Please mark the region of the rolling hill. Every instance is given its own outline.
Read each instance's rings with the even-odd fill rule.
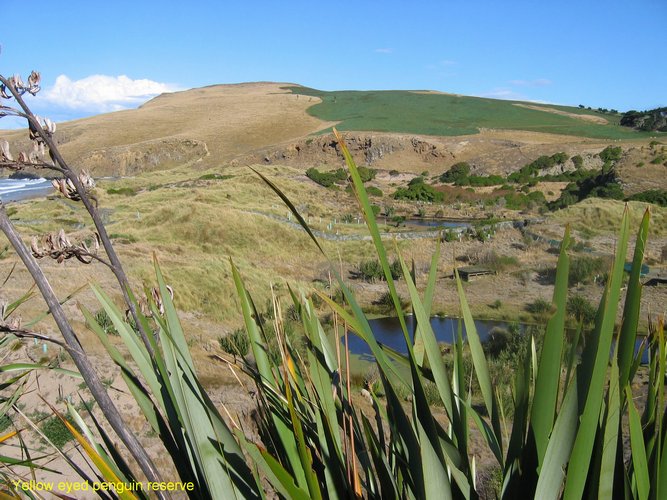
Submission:
[[[619,126],[619,116],[575,108],[496,100],[420,91],[348,91],[326,92],[290,84],[258,82],[229,85],[219,85],[160,95],[139,108],[101,115],[60,124],[56,136],[63,152],[73,165],[90,170],[96,175],[126,175],[187,165],[203,169],[222,166],[234,161],[238,164],[284,161],[300,166],[327,163],[330,158],[326,140],[315,143],[320,149],[309,148],[317,136],[325,134],[335,125],[341,130],[352,131],[350,140],[359,142],[359,153],[365,162],[380,160],[379,167],[411,171],[431,165],[441,169],[461,160],[470,161],[482,170],[510,171],[543,154],[552,154],[563,144],[569,144],[581,154],[598,151],[609,140],[646,140],[650,135]],[[27,143],[24,132],[6,131],[1,134],[14,143]]]

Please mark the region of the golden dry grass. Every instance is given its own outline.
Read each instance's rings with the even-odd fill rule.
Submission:
[[[76,167],[87,167],[85,159],[93,153],[112,154],[109,163],[118,155],[118,148],[151,149],[157,140],[179,141],[192,140],[204,142],[210,154],[201,161],[201,167],[220,165],[242,153],[247,153],[255,149],[299,138],[332,125],[306,114],[306,109],[320,100],[296,95],[280,88],[289,84],[260,82],[231,85],[219,85],[160,95],[137,109],[115,112],[59,124],[56,135],[63,155]],[[98,160],[92,163],[96,175],[118,173],[118,165],[106,164]],[[26,143],[25,131],[2,132],[11,143]]]
[[[592,231],[596,233],[608,233],[613,234],[619,226],[626,203],[619,201],[596,198],[591,198],[554,213],[553,218],[563,224],[568,223],[575,229],[582,229]],[[631,227],[637,227],[647,207],[650,206],[652,217],[651,215],[650,235],[662,237],[667,235],[667,209],[654,205],[638,202],[631,202],[627,203],[630,212]]]
[[[231,277],[229,258],[233,259],[256,297],[258,305],[263,307],[270,296],[270,283],[277,285],[280,294],[286,294],[285,280],[308,294],[314,288],[313,280],[326,278],[326,261],[304,232],[261,214],[286,217],[287,211],[274,193],[249,168],[237,167],[224,170],[231,177],[221,180],[199,180],[200,175],[184,169],[157,174],[150,174],[116,182],[102,181],[96,190],[107,228],[134,284],[139,289],[153,282],[151,253],[156,255],[168,280],[175,288],[177,306],[183,311],[200,314],[205,318],[231,327],[241,321],[236,306],[236,294]],[[36,200],[11,205],[12,218],[28,241],[31,236],[64,229],[73,240],[91,235],[91,227],[81,206],[71,201],[55,198]],[[264,167],[264,172],[283,188],[307,218],[309,213],[317,228],[320,216],[327,220],[340,217],[355,202],[348,193],[324,189],[309,181],[305,183],[298,180],[298,172],[289,168]],[[59,264],[44,259],[43,264],[54,288],[61,297],[88,283],[99,283],[104,289],[114,289],[112,274],[99,264],[84,266],[74,262]],[[337,242],[322,240],[322,245],[335,262],[340,254],[346,271],[372,252],[371,243],[364,241]],[[20,265],[14,276],[1,292],[8,298],[15,297],[30,286],[30,278]],[[126,187],[138,192],[133,196],[106,193],[108,187]],[[98,307],[87,289],[77,299],[94,310]],[[365,226],[341,225],[341,232],[362,234]],[[33,315],[44,309],[44,305],[35,299],[26,310]],[[5,260],[7,269],[17,258],[12,254]],[[70,312],[79,315],[73,306]]]

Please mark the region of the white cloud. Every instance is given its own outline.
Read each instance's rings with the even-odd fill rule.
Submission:
[[[509,83],[514,86],[531,87],[542,87],[550,85],[553,83],[551,80],[544,78],[529,80],[521,80],[523,79],[515,80],[511,80]]]
[[[76,111],[92,113],[101,113],[115,111],[135,107],[155,96],[165,92],[170,92],[178,89],[171,85],[146,79],[140,79],[134,80],[124,75],[119,76],[93,75],[77,80],[71,80],[67,75],[59,75],[53,87],[42,90],[38,97],[44,104]]]
[[[388,54],[394,53],[392,48],[377,48],[374,51],[375,53]]]
[[[495,89],[476,95],[479,97],[503,100],[519,101],[543,104],[554,104],[551,102],[532,98],[509,88],[495,88]]]
[[[478,96],[487,98],[507,100],[511,100],[528,101],[529,99],[525,96],[511,89],[505,88],[497,88],[487,92],[483,93]]]

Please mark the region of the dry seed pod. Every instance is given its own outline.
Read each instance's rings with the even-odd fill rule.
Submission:
[[[70,179],[53,179],[52,182],[53,187],[65,197],[74,201],[80,201],[81,199],[73,183]],[[89,193],[95,186],[95,180],[86,172],[84,171],[79,174],[79,179],[86,193]]]
[[[38,72],[33,70],[28,78],[28,92],[33,95],[37,94],[41,88],[40,86],[41,78],[41,74]]]
[[[0,159],[3,159],[7,161],[13,161],[13,157],[11,154],[8,141],[4,140],[0,141]]]
[[[73,257],[85,264],[90,264],[94,258],[99,248],[99,235],[95,232],[95,244],[94,251],[91,252],[86,243],[82,242],[76,245],[72,244],[62,228],[57,235],[49,234],[43,236],[41,246],[36,237],[33,237],[30,245],[32,254],[36,258],[50,257],[60,263]]]

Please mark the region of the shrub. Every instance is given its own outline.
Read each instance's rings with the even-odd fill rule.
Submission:
[[[370,196],[378,197],[382,197],[383,196],[383,192],[378,188],[374,186],[370,186],[366,188],[367,192]]]
[[[609,262],[607,259],[599,257],[579,256],[572,259],[568,276],[568,280],[569,286],[573,286],[577,284],[587,284],[593,281],[594,277],[601,275],[607,271],[609,267]]]
[[[312,167],[306,171],[306,176],[318,184],[324,187],[330,187],[334,185],[337,181],[343,181],[347,179],[347,173],[343,168],[328,172],[319,172],[316,168]]]
[[[357,267],[357,276],[365,281],[371,281],[384,280],[385,276],[380,263],[378,260],[370,259],[361,262]],[[391,274],[393,279],[400,279],[402,276],[402,268],[398,259],[394,259],[389,265]]]
[[[107,335],[118,335],[118,334],[111,319],[107,313],[105,309],[99,309],[94,315],[95,320],[102,329]]]
[[[529,313],[536,315],[543,315],[551,311],[552,306],[551,302],[548,301],[541,298],[537,298],[532,302],[527,304],[525,308]]]
[[[439,178],[440,182],[447,183],[453,183],[461,180],[467,177],[470,173],[471,169],[470,165],[466,162],[460,162],[453,165],[449,170],[442,174]]]
[[[584,297],[580,295],[573,295],[568,298],[567,305],[567,314],[575,318],[576,320],[585,324],[589,324],[594,323],[597,312],[596,307]]]
[[[0,416],[0,433],[4,432],[4,431],[12,425],[12,419],[6,414],[4,414]]]
[[[365,281],[372,281],[381,280],[384,276],[380,261],[372,259],[363,261],[358,265],[357,270],[358,276]]]
[[[205,174],[199,177],[199,180],[224,180],[229,179],[234,177],[231,175],[227,175],[215,173],[208,173],[210,174]]]
[[[606,163],[612,163],[619,160],[622,156],[623,152],[621,146],[608,146],[603,150],[599,153],[599,157]]]
[[[499,185],[503,185],[507,180],[503,177],[498,175],[480,176],[472,175],[474,176],[463,177],[459,178],[454,181],[454,184],[458,186],[472,186],[479,187]]]
[[[128,187],[124,187],[120,188],[110,188],[106,190],[107,194],[116,195],[130,196],[134,196],[138,193],[135,189]]]
[[[40,427],[46,438],[57,448],[62,449],[64,445],[73,440],[74,438],[65,424],[56,415],[45,420]],[[69,415],[64,418],[71,424],[76,426]]]
[[[220,347],[226,352],[234,356],[244,357],[248,354],[250,345],[249,339],[245,329],[238,329],[233,332],[225,336],[219,338]]]
[[[360,166],[358,169],[359,174],[363,183],[369,182],[369,181],[374,179],[375,178],[377,174],[377,170],[376,169]]]
[[[443,234],[443,240],[447,242],[459,241],[458,240],[458,236],[459,236],[457,232],[450,230],[445,230]]]
[[[440,202],[444,200],[444,195],[442,192],[438,191],[431,186],[421,182],[410,185],[406,188],[399,188],[393,195],[393,199],[403,199],[415,201],[430,202]]]
[[[386,291],[381,294],[376,301],[372,303],[380,309],[380,311],[386,314],[394,312],[395,314],[395,305],[392,297],[390,292]],[[404,309],[408,306],[409,302],[399,296],[399,301],[402,309]]]
[[[484,253],[477,259],[477,263],[498,272],[504,271],[504,270],[518,266],[520,262],[515,258],[516,257],[498,254],[495,250],[491,250]]]
[[[494,327],[489,333],[487,340],[483,343],[484,351],[489,357],[495,358],[506,348],[510,340],[510,333],[506,329],[498,327]]]
[[[667,190],[657,189],[649,190],[637,193],[632,195],[625,200],[630,201],[639,201],[643,202],[656,204],[662,207],[667,207]]]

